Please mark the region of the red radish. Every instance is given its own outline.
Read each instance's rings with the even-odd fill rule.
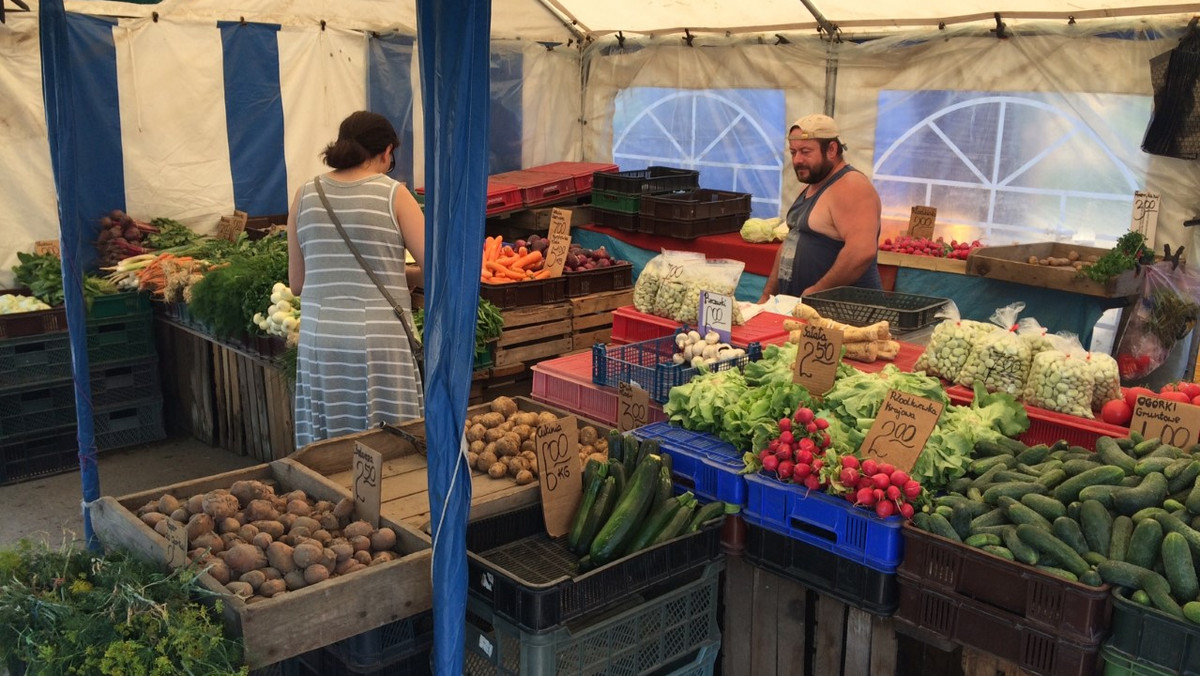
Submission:
[[[866,459],[861,465],[861,469],[864,474],[873,476],[878,472],[877,463],[874,459]]]
[[[821,485],[818,477],[814,474],[810,474],[804,481],[804,485],[810,490],[816,490],[820,489]]]
[[[768,449],[764,449],[758,453],[758,457],[759,455],[760,462],[765,460],[768,457],[773,457],[774,453]]]
[[[814,414],[812,410],[806,407],[797,408],[794,418],[795,417],[796,422],[806,425],[812,422],[814,417]]]
[[[808,433],[816,433],[818,430],[817,426],[814,422],[810,422],[805,425],[805,429],[806,429]]]
[[[777,450],[781,443],[780,439],[777,438],[770,441],[768,445],[768,449],[772,452]]]
[[[812,452],[816,450],[816,444],[811,438],[807,437],[802,437],[798,443],[800,449],[804,451]]]
[[[918,481],[910,480],[905,483],[902,489],[903,492],[906,497],[912,499],[918,497],[921,492],[921,487]]]
[[[858,458],[849,455],[842,458],[842,463],[843,467],[848,468],[852,468],[857,469],[860,465]]]
[[[877,473],[872,478],[875,488],[882,490],[887,488],[890,484],[890,480],[887,474]]]
[[[899,511],[901,516],[906,519],[911,519],[915,513],[915,509],[911,504],[907,503],[902,503],[899,507]]]
[[[880,501],[885,499],[886,497],[883,490],[879,488],[873,488],[872,491],[876,499],[876,501]]]
[[[828,428],[829,424],[828,420],[821,418],[817,418],[814,422],[818,430],[824,430]]]
[[[900,488],[895,485],[891,485],[886,488],[885,493],[887,497],[891,500],[895,501],[900,499],[902,494]]]
[[[822,433],[820,447],[825,448],[829,446],[831,442],[831,436],[827,433]]]
[[[780,461],[778,468],[778,473],[781,478],[786,479],[793,477],[795,473],[795,465],[790,461]]]
[[[810,464],[802,463],[796,463],[791,473],[798,479],[802,479],[812,475],[813,469]]]
[[[878,468],[879,472],[880,472],[886,475],[890,478],[891,474],[897,470],[892,464],[888,463],[881,463]]]
[[[780,463],[777,457],[773,455],[768,455],[762,459],[763,468],[768,471],[773,472],[777,471]]]
[[[807,450],[801,450],[797,452],[796,457],[798,462],[807,464],[811,464],[814,458],[813,453]]]
[[[895,503],[888,501],[881,501],[875,505],[875,510],[877,515],[882,518],[887,518],[891,516],[895,513]]]
[[[780,433],[779,439],[780,443],[789,445],[793,443],[794,439],[792,433],[789,431],[784,431]]]
[[[848,486],[854,485],[857,483],[859,475],[857,469],[850,467],[843,467],[839,475],[841,483]]]
[[[1110,424],[1122,426],[1128,426],[1131,420],[1133,412],[1132,408],[1126,403],[1124,399],[1115,399],[1105,403],[1102,407],[1100,413],[1101,420]]]
[[[813,460],[811,464],[814,470],[820,470],[824,465],[824,461],[818,458]]]
[[[876,500],[872,489],[868,488],[861,488],[855,493],[856,497],[856,502],[859,504],[869,506],[874,505]]]
[[[903,470],[896,470],[890,474],[890,479],[892,484],[899,487],[903,486],[909,481],[910,477]]]
[[[787,418],[784,418],[779,421],[778,425],[782,433],[783,432],[790,432],[791,426],[791,419]]]
[[[855,501],[855,493],[853,492],[849,492],[842,495],[848,501],[852,503]]]

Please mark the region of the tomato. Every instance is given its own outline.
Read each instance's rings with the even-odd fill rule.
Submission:
[[[1130,387],[1124,389],[1124,400],[1131,410],[1136,406],[1136,397],[1140,395],[1155,396],[1159,396],[1154,392],[1148,388],[1140,387]]]
[[[1169,392],[1164,392],[1159,396],[1163,399],[1183,403],[1191,403],[1191,399],[1184,393],[1176,391],[1167,391]]]
[[[1100,418],[1106,423],[1122,426],[1128,426],[1133,414],[1133,409],[1122,399],[1115,399],[1105,403],[1101,409]]]
[[[1194,405],[1200,406],[1200,396],[1198,396],[1193,399],[1191,403]]]
[[[1182,382],[1177,384],[1177,390],[1182,392],[1188,396],[1188,397],[1193,399],[1200,396],[1200,384],[1189,382]]]

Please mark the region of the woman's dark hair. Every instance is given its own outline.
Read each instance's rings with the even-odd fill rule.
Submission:
[[[371,158],[384,152],[389,144],[393,146],[393,150],[399,146],[399,139],[391,123],[382,115],[365,111],[358,111],[347,117],[339,127],[338,139],[326,147],[322,153],[323,160],[329,166],[335,169],[345,169],[357,166]]]

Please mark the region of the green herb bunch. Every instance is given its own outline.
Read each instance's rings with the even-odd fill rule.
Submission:
[[[152,233],[146,239],[146,244],[155,249],[165,249],[192,244],[200,240],[201,236],[186,225],[172,219],[160,217],[152,220],[151,224],[159,229],[159,233]]]
[[[504,320],[498,308],[488,300],[480,298],[478,305],[474,355],[477,361],[487,354],[488,344],[498,339],[502,333]],[[423,343],[424,323],[424,309],[420,308],[414,312],[414,323],[417,333],[417,340]]]
[[[34,254],[23,252],[17,252],[19,264],[12,268],[17,285],[29,288],[32,295],[51,306],[61,306],[64,302],[64,289],[60,259],[52,254]],[[114,283],[104,278],[85,275],[83,281],[83,291],[86,307],[90,309],[92,301],[96,296],[118,293]]]
[[[274,283],[288,279],[288,257],[285,237],[274,236],[253,242],[243,242],[225,261],[225,265],[208,271],[203,278],[192,287],[189,308],[194,317],[206,324],[217,338],[230,338],[246,333],[263,333],[253,321],[253,316],[269,304]]]
[[[1154,262],[1154,251],[1146,246],[1146,238],[1141,232],[1131,231],[1122,236],[1111,250],[1103,255],[1095,262],[1082,268],[1079,274],[1094,281],[1103,282],[1127,270],[1133,270],[1139,264],[1150,264]]]
[[[207,592],[197,581],[197,571],[186,567],[167,574],[120,551],[101,556],[66,544],[53,550],[46,543],[23,540],[13,549],[0,551],[0,657],[22,661],[29,676],[88,674],[120,676],[163,676],[180,674],[245,675],[239,642],[225,638],[216,612],[194,600]]]

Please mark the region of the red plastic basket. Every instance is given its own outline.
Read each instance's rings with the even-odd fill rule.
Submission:
[[[605,163],[575,162],[567,162],[563,161],[528,168],[532,171],[565,174],[574,177],[574,188],[576,193],[581,194],[590,193],[594,182],[594,173],[615,173],[619,171],[618,165]]]
[[[655,339],[672,335],[683,325],[672,320],[638,311],[632,306],[624,306],[613,310],[613,327],[611,338],[612,344],[626,344]],[[754,341],[764,345],[785,343],[789,332],[783,329],[782,322],[789,317],[773,313],[760,313],[743,325],[733,327],[731,341],[735,347],[744,348]]]
[[[529,207],[558,201],[575,194],[575,181],[572,175],[558,172],[549,173],[542,171],[520,170],[495,174],[491,178],[501,183],[516,186],[520,189],[521,199],[524,206]]]
[[[1060,440],[1065,440],[1070,444],[1093,450],[1097,439],[1103,436],[1119,438],[1129,436],[1129,428],[1105,423],[1099,420],[1083,418],[1024,404],[1031,422],[1029,430],[1020,437],[1021,441],[1027,444],[1052,444]],[[946,392],[952,403],[959,405],[969,404],[973,399],[973,392],[965,387],[955,385],[946,387]]]
[[[522,189],[518,186],[497,181],[489,178],[487,187],[486,216],[492,216],[522,208]],[[415,189],[416,195],[425,196],[425,187]]]
[[[610,425],[616,425],[619,397],[615,389],[598,386],[592,382],[592,355],[589,351],[541,362],[532,366],[533,378],[531,397],[535,400],[563,408],[586,418]],[[661,406],[651,400],[647,416],[649,423],[667,420]]]

